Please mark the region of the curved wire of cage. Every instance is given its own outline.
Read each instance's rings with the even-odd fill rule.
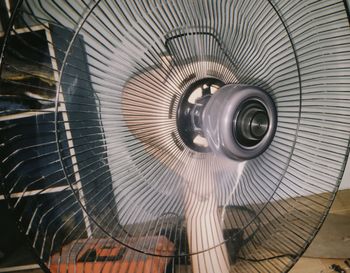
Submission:
[[[210,254],[222,252],[222,244],[228,249],[230,270],[234,272],[281,272],[291,267],[314,237],[325,217],[341,179],[348,156],[349,124],[348,120],[349,54],[349,21],[344,1],[179,1],[83,1],[79,3],[64,1],[21,1],[12,14],[1,57],[1,115],[3,184],[8,202],[18,215],[22,227],[46,267],[56,263],[54,255],[66,246],[70,246],[70,256],[60,257],[60,264],[69,263],[77,254],[76,250],[92,244],[105,246],[116,240],[134,251],[129,256],[174,257],[162,260],[171,266],[174,273],[190,263],[185,257],[209,257],[206,271],[211,273]],[[183,144],[176,127],[176,112],[181,95],[192,83],[205,78],[214,78],[226,83],[257,85],[267,91],[276,103],[279,121],[274,141],[263,155],[247,162],[236,162],[207,153],[196,153]],[[207,212],[218,210],[220,228],[214,226],[198,230],[198,234],[225,234],[216,244],[209,244],[204,249],[188,241],[190,223],[205,217]],[[144,237],[161,238],[168,237],[176,247],[174,252],[157,252],[157,244],[142,241]],[[198,196],[211,200],[206,207],[196,204]]]

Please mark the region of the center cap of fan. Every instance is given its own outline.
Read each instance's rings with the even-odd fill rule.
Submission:
[[[275,106],[271,97],[263,90],[257,87],[252,86],[231,84],[225,85],[220,81],[215,79],[203,79],[192,84],[185,92],[179,102],[177,117],[177,123],[179,134],[185,144],[190,148],[198,152],[217,152],[235,160],[246,160],[254,158],[258,156],[266,150],[273,140],[277,125],[277,115]],[[213,93],[212,86],[216,86],[217,88]],[[194,94],[198,95],[191,99]]]
[[[268,131],[269,127],[269,117],[265,107],[262,103],[256,100],[248,100],[240,106],[239,113],[236,120],[237,125],[236,127],[237,131],[232,134],[236,136],[238,143],[244,146],[251,147],[259,143],[263,138]]]

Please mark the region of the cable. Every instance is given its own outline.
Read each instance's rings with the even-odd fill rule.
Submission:
[[[238,259],[251,262],[261,262],[275,259],[279,258],[283,258],[288,257],[292,259],[298,258],[297,257],[297,255],[291,254],[281,254],[283,255],[279,255],[265,258],[260,259],[248,258],[237,256],[237,260]]]
[[[246,238],[242,240],[241,245],[243,246],[247,244],[256,234],[260,228],[261,222],[260,218],[257,215],[255,211],[247,207],[238,205],[229,205],[224,208],[229,209],[238,209],[242,211],[246,211],[251,215],[252,219],[256,219],[258,223],[257,222],[257,226],[253,232]],[[245,230],[244,228],[240,228],[241,231],[239,232],[244,232]]]

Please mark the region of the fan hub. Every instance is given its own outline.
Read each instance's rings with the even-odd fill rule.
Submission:
[[[221,81],[214,79],[203,79],[192,84],[184,93],[179,103],[177,117],[177,124],[180,137],[188,147],[198,152],[218,152],[236,160],[246,160],[254,158],[258,156],[266,150],[272,141],[274,136],[277,124],[277,115],[274,103],[269,95],[263,90],[253,86],[237,85],[231,84],[223,86]],[[214,85],[220,87],[214,92],[210,89]],[[202,142],[195,142],[198,136],[202,138]],[[193,95],[197,92],[197,96]]]

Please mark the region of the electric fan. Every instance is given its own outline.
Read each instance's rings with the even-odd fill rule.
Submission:
[[[79,1],[57,0],[19,0],[3,2],[2,12],[0,105],[1,171],[3,197],[18,220],[18,225],[35,252],[38,262],[45,272],[125,272],[183,272],[206,273],[246,272],[287,272],[306,249],[322,224],[337,191],[349,153],[350,113],[350,33],[348,3],[338,0],[86,0]]]

